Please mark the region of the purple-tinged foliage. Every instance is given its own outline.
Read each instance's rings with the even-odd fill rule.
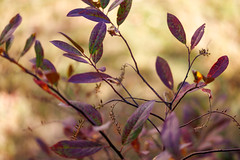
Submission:
[[[65,42],[57,40],[52,40],[54,41],[50,41],[51,43],[60,49],[68,53],[70,53],[78,55],[82,55],[76,48],[72,46]]]
[[[44,54],[44,52],[41,44],[40,41],[36,40],[35,42],[34,49],[35,47],[36,59],[36,66],[37,68],[41,66],[43,62]]]
[[[155,67],[156,65],[156,70],[158,75],[162,81],[168,88],[172,90],[173,88],[174,82],[173,84],[173,79],[171,71],[169,66],[167,62],[167,61],[160,57],[157,57]]]
[[[24,56],[26,52],[30,49],[34,42],[36,37],[36,34],[34,33],[32,34],[31,35],[27,40],[24,47],[23,51],[21,53],[20,57]]]
[[[132,142],[132,141],[136,139],[141,131],[144,124],[148,118],[154,105],[155,101],[153,100],[151,101],[149,101],[139,106],[135,111],[129,118],[123,130],[122,135],[122,144],[125,145]]]
[[[96,6],[93,1],[94,0],[82,0],[82,1],[92,7],[96,7]]]
[[[22,21],[22,17],[18,14],[12,18],[9,22],[9,24],[5,27],[0,36],[0,45],[7,41],[12,35],[16,29],[21,23]]]
[[[152,159],[155,160],[171,160],[172,158],[170,157],[172,157],[169,153],[168,151],[164,151],[162,152],[157,156]]]
[[[36,141],[38,145],[44,153],[48,154],[46,155],[51,155],[50,149],[49,148],[45,142],[41,139],[39,138],[35,138]]]
[[[108,12],[109,12],[115,8],[123,2],[125,0],[115,0],[110,6],[108,10]]]
[[[53,151],[62,157],[69,158],[75,158],[79,159],[84,157],[92,155],[102,149],[103,149],[103,145],[100,144],[96,142],[85,140],[81,140],[71,141],[63,140],[65,141],[61,141],[50,147],[52,151]]]
[[[10,48],[11,48],[14,38],[13,34],[6,42],[5,45],[6,43],[5,48],[5,50],[7,53]]]
[[[103,44],[101,44],[101,46],[97,49],[95,54],[92,55],[92,59],[95,64],[101,59],[103,52]]]
[[[120,5],[119,10],[118,8],[117,19],[117,25],[119,26],[124,22],[128,15],[130,11],[132,4],[132,0],[124,0]]]
[[[205,25],[205,23],[197,29],[191,39],[191,50],[192,50],[196,47],[194,46],[198,46],[197,45],[200,41],[204,33]]]
[[[186,35],[183,27],[181,23],[176,16],[173,15],[169,13],[167,15],[167,23],[170,30],[174,37],[178,39],[178,40],[184,44],[186,44]]]
[[[102,44],[106,34],[106,24],[102,22],[99,22],[93,29],[91,33],[91,35],[89,41],[89,51],[92,56],[94,56],[93,59],[93,60],[95,63],[98,62],[102,55],[103,51],[103,44]]]
[[[178,157],[180,154],[180,137],[181,135],[179,126],[179,122],[174,112],[171,112],[167,117],[163,125],[163,127],[161,133],[161,137],[163,144],[168,151],[175,157]]]
[[[88,61],[78,55],[70,53],[64,53],[63,56],[67,57],[74,60],[80,62],[89,64],[88,63]]]
[[[227,67],[229,63],[229,60],[227,56],[223,56],[221,57],[217,60],[217,61],[211,68],[207,76],[207,77],[216,78],[223,72],[224,72]]]
[[[65,34],[61,32],[58,32],[61,34],[71,42],[81,53],[84,53],[84,49],[77,43],[75,41]]]
[[[43,61],[40,67],[43,71],[49,71],[56,72],[56,68],[54,66],[49,60],[45,59],[43,59]],[[34,58],[30,60],[31,63],[35,65],[36,65],[36,58]]]
[[[74,75],[69,78],[68,82],[75,83],[95,83],[103,81],[103,79],[106,79],[113,78],[109,75],[104,73],[92,72],[86,72],[88,73],[84,73],[76,74]]]
[[[109,3],[110,0],[100,0],[101,7],[104,9]]]
[[[98,22],[110,23],[110,21],[108,17],[102,12],[99,10],[95,8],[77,8],[79,9],[75,9],[71,11],[66,15],[69,17],[75,17],[82,16],[88,19],[93,21]]]

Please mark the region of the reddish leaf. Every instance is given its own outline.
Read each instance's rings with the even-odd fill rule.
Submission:
[[[55,72],[56,72],[56,70],[54,66],[49,60],[45,59],[43,59],[43,63],[41,64],[40,68],[45,71],[50,71],[48,70]],[[36,65],[36,58],[34,58],[29,61],[35,65]]]
[[[197,47],[197,45],[201,39],[204,33],[205,25],[205,23],[197,29],[191,39],[191,50],[195,48],[196,45]]]
[[[158,75],[162,81],[168,88],[172,90],[173,88],[173,79],[171,71],[169,66],[167,62],[168,61],[166,61],[162,58],[161,57],[157,57],[156,64],[156,70]]]
[[[122,137],[122,144],[125,145],[132,142],[132,141],[136,139],[141,131],[144,124],[148,118],[150,114],[152,109],[155,102],[155,101],[151,100],[153,101],[149,101],[139,106],[135,111],[129,118],[123,130]]]
[[[186,44],[186,35],[183,27],[181,23],[178,19],[178,18],[173,15],[169,13],[167,15],[167,23],[170,30],[174,37],[178,39],[178,40],[184,44]]]
[[[165,147],[169,152],[170,153],[176,157],[178,157],[180,154],[180,136],[181,134],[179,126],[179,122],[174,112],[171,112],[166,119],[163,125],[162,131],[161,133],[161,137],[163,144]]]
[[[50,41],[51,43],[60,49],[68,53],[70,53],[78,55],[82,55],[76,48],[72,46],[65,42],[57,40],[53,40],[55,41]]]
[[[100,0],[101,7],[104,9],[109,3],[110,0]]]
[[[128,15],[130,11],[132,4],[132,0],[124,0],[120,5],[119,10],[118,8],[117,19],[117,24],[118,26],[122,24]]]
[[[51,153],[48,146],[47,145],[43,140],[39,138],[35,138],[36,141],[39,146],[43,152],[44,152],[48,155],[52,154]]]
[[[99,51],[101,51],[102,44],[106,34],[106,24],[102,22],[99,22],[93,29],[91,33],[91,35],[89,41],[89,51],[91,55],[98,54],[103,54]]]
[[[52,151],[53,151],[62,157],[69,158],[81,158],[92,155],[93,154],[97,152],[103,148],[103,145],[99,144],[99,143],[86,140],[82,140],[70,141],[64,140],[66,141],[61,141],[57,143],[51,147],[50,147]]]
[[[110,23],[110,20],[109,19],[104,13],[97,9],[93,8],[77,8],[79,9],[75,9],[71,11],[66,15],[69,17],[73,17],[82,16],[90,20],[98,22]]]
[[[111,5],[108,10],[108,12],[109,12],[115,8],[123,2],[125,0],[115,0]]]
[[[22,57],[26,52],[30,49],[34,42],[36,37],[36,34],[34,33],[32,34],[31,35],[27,40],[24,47],[23,51],[22,51],[20,56]]]
[[[95,64],[101,59],[103,52],[103,43],[97,51],[96,49],[96,53],[92,55],[92,59]]]
[[[84,53],[84,52],[83,48],[79,45],[73,40],[68,36],[65,34],[61,32],[58,32],[61,34],[69,40],[80,52]]]
[[[88,61],[87,61],[83,58],[75,54],[68,53],[64,53],[63,56],[67,57],[74,60],[80,62],[89,64],[88,63]]]
[[[227,56],[223,56],[221,57],[220,57],[216,63],[212,66],[207,76],[207,78],[209,77],[213,78],[217,78],[222,72],[224,72],[227,67],[229,63],[229,60]]]
[[[0,45],[7,41],[12,35],[13,33],[16,29],[21,23],[22,21],[22,17],[18,14],[12,18],[9,22],[9,24],[5,27],[0,36]]]
[[[210,89],[202,88],[201,90],[208,95],[211,100],[212,97],[212,93]]]
[[[135,140],[131,142],[131,145],[135,151],[135,152],[140,153],[140,144],[138,138],[135,139]]]
[[[47,71],[46,73],[45,71],[45,75],[49,83],[50,82],[52,84],[57,84],[60,78],[59,74],[57,72],[53,71]]]
[[[112,77],[104,73],[92,72],[86,72],[88,73],[83,73],[74,75],[71,77],[70,78],[68,81],[68,82],[77,83],[94,83],[99,82],[104,80],[102,79],[107,79]]]
[[[44,52],[41,44],[40,41],[36,40],[35,43],[35,47],[34,45],[36,56],[36,66],[37,68],[41,66],[43,62]]]

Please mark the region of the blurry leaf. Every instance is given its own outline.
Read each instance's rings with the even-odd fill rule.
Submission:
[[[69,158],[81,158],[92,155],[93,154],[97,152],[103,148],[103,145],[99,144],[99,143],[86,140],[82,140],[70,141],[64,140],[66,141],[61,141],[50,147],[52,151],[53,151],[62,157]]]
[[[211,100],[212,97],[212,93],[210,89],[202,88],[201,90],[208,95]]]
[[[109,12],[115,8],[123,2],[125,0],[115,0],[111,5],[108,10],[108,12]]]
[[[70,53],[78,55],[82,55],[76,48],[72,46],[65,42],[57,40],[53,40],[55,41],[50,41],[51,43],[60,49],[68,53]]]
[[[74,60],[80,62],[89,64],[88,63],[88,61],[87,61],[83,58],[75,54],[69,53],[64,53],[63,56],[67,57]]]
[[[35,138],[36,141],[41,150],[47,154],[48,155],[50,155],[51,154],[49,148],[45,142],[41,139],[39,138]]]
[[[40,67],[43,71],[48,71],[49,70],[55,72],[56,72],[56,70],[54,66],[49,60],[45,59],[43,59],[43,61]],[[29,61],[35,65],[36,65],[36,58],[34,58]]]
[[[45,75],[47,79],[51,84],[55,84],[55,86],[58,82],[60,78],[59,74],[57,72],[53,71],[47,71],[49,72],[45,72]]]
[[[178,18],[173,15],[169,13],[167,15],[167,23],[170,30],[174,37],[178,39],[178,40],[184,44],[186,44],[186,37],[184,29],[181,23],[178,19]]]
[[[169,153],[169,152],[165,150],[166,151],[161,152],[158,156],[154,157],[153,160],[174,160],[170,157],[172,157]]]
[[[99,71],[104,72],[106,71],[106,67],[105,66],[101,66],[103,67],[98,68]]]
[[[96,51],[96,53],[92,55],[92,59],[95,64],[101,59],[103,52],[103,43]]]
[[[202,82],[197,83],[199,84],[194,83],[192,84],[185,83],[177,96],[174,102],[178,101],[183,96],[187,93],[190,93],[198,90],[206,86],[206,84]]]
[[[131,142],[131,145],[135,151],[135,152],[140,153],[140,146],[139,139],[137,138]]]
[[[207,77],[216,78],[223,72],[224,72],[227,67],[229,63],[229,60],[227,56],[223,56],[221,57],[220,57],[216,63],[212,66],[207,76]]]
[[[13,33],[20,24],[21,24],[22,18],[18,13],[17,15],[12,18],[9,22],[9,24],[5,27],[0,36],[0,45],[7,41],[12,35]]]
[[[196,107],[194,108],[193,106],[189,105],[185,105],[183,108],[183,123],[186,123],[195,118],[199,116],[199,112],[197,111]],[[197,127],[199,123],[199,121],[196,121],[192,123],[187,126],[191,126],[193,128]],[[183,135],[184,137],[184,134]]]
[[[5,50],[7,53],[10,48],[11,48],[14,38],[13,34],[6,42],[5,46]]]
[[[66,102],[59,97],[59,96],[52,92],[46,83],[41,80],[35,79],[36,78],[33,79],[36,84],[45,91],[53,96],[63,103],[65,104]]]
[[[35,47],[36,59],[36,66],[37,68],[41,66],[43,62],[44,52],[42,47],[40,41],[36,40],[35,42],[35,46],[33,47]]]
[[[96,7],[93,1],[94,0],[81,0],[92,7]]]
[[[73,74],[74,70],[72,65],[71,63],[68,67],[67,76],[68,78]]]
[[[87,117],[97,126],[101,126],[102,124],[102,119],[101,115],[92,105],[76,101],[70,101],[72,104],[78,108],[83,112],[84,112]]]
[[[106,24],[102,22],[99,22],[93,29],[91,33],[91,35],[89,41],[89,51],[91,55],[98,54],[100,54],[98,55],[100,56],[96,55],[101,58],[102,51],[101,53],[102,48],[102,44],[106,34]]]
[[[104,13],[97,9],[93,8],[77,8],[79,9],[75,9],[71,11],[66,15],[69,17],[73,17],[82,16],[90,20],[98,22],[110,23],[110,20],[109,19]]]
[[[104,80],[102,79],[107,79],[112,77],[104,73],[92,72],[88,72],[86,73],[76,74],[71,77],[70,78],[68,81],[68,82],[77,83],[94,83],[99,82]]]
[[[79,45],[77,44],[79,43],[77,43],[68,36],[65,34],[61,32],[58,32],[61,34],[69,40],[80,52],[84,53],[84,52],[83,48]]]
[[[172,90],[173,88],[173,79],[171,71],[169,66],[167,62],[168,61],[166,61],[162,58],[161,57],[157,57],[156,62],[156,70],[158,75],[162,81],[168,88]]]
[[[194,82],[198,84],[203,78],[203,75],[198,71],[192,70],[192,72],[194,76]]]
[[[109,3],[110,0],[100,0],[101,7],[104,9]]]
[[[213,82],[215,78],[211,77],[207,77],[203,76],[203,79],[206,84],[208,84],[212,82],[212,80]]]
[[[149,101],[139,106],[135,111],[128,119],[126,124],[123,130],[122,137],[122,144],[125,145],[132,142],[132,141],[136,139],[141,131],[144,124],[148,118],[154,105],[155,101],[151,100],[153,101]]]
[[[120,5],[119,10],[118,8],[117,19],[117,24],[118,26],[122,24],[128,15],[130,11],[132,4],[132,0],[124,0]]]
[[[171,112],[167,117],[163,125],[162,131],[161,132],[161,136],[162,142],[165,147],[173,156],[178,157],[180,154],[180,137],[181,135],[179,126],[179,122],[174,112]]]
[[[205,23],[197,29],[191,39],[191,50],[192,50],[196,47],[194,46],[198,46],[197,45],[201,39],[204,33],[205,25]]]
[[[24,47],[23,51],[21,53],[20,57],[21,57],[30,49],[34,42],[36,37],[36,34],[35,33],[31,34],[31,35],[27,40]]]
[[[106,122],[107,123],[100,125],[102,126],[93,126],[93,130],[96,131],[101,131],[109,129],[110,125],[111,125],[111,121],[110,121]]]

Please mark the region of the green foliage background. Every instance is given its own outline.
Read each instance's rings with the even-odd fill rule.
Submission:
[[[204,74],[206,74],[215,61],[222,55],[228,55],[230,59],[230,63],[227,70],[209,86],[213,92],[214,108],[226,108],[230,114],[240,116],[240,109],[239,105],[240,97],[239,91],[240,83],[240,65],[239,61],[240,41],[240,1],[234,0],[221,1],[217,0],[198,0],[194,1],[188,0],[151,0],[147,1],[141,0],[134,0],[131,12],[126,20],[119,29],[128,41],[134,53],[136,59],[147,80],[161,93],[167,90],[160,81],[155,72],[154,65],[156,56],[161,56],[167,60],[172,70],[175,83],[175,87],[183,78],[187,68],[186,48],[173,37],[168,29],[166,21],[167,12],[171,13],[177,16],[183,24],[187,37],[187,43],[189,44],[192,35],[197,28],[204,23],[206,23],[205,35],[195,50],[193,54],[197,54],[199,49],[204,48],[208,48],[212,56],[206,57],[201,57],[193,68]],[[71,116],[71,112],[59,108],[58,102],[44,92],[37,86],[33,82],[31,77],[27,76],[19,69],[0,58],[0,159],[19,160],[33,157],[44,158],[34,140],[36,136],[43,138],[48,145],[52,145],[58,140],[65,138],[62,129],[61,121],[67,117]],[[82,18],[67,18],[66,15],[69,11],[75,8],[85,7],[86,5],[80,1],[68,0],[0,0],[0,14],[1,18],[0,29],[1,31],[12,17],[18,13],[23,17],[23,22],[17,30],[15,34],[14,44],[10,52],[11,56],[16,56],[20,54],[26,40],[32,32],[36,32],[38,41],[40,40],[45,51],[45,57],[51,60],[63,77],[67,75],[67,69],[69,64],[73,65],[75,69],[75,73],[89,71],[88,66],[74,62],[65,58],[61,54],[62,52],[48,42],[54,39],[59,39],[66,40],[57,32],[61,31],[78,41],[88,52],[88,40],[92,29],[95,23]],[[120,68],[125,63],[132,63],[126,47],[120,39],[115,37],[108,35],[104,42],[104,50],[103,59],[99,61],[99,66],[103,65],[107,67],[107,73],[110,73],[116,77],[120,75]],[[94,89],[95,85],[67,85],[62,81],[59,87],[66,92],[68,98],[75,99],[92,103],[96,103],[101,99],[105,101],[115,96],[108,86],[103,85],[97,99],[94,95],[89,97],[85,95]],[[131,91],[138,97],[155,98],[154,96],[137,77],[131,69],[127,67],[127,71],[124,82],[127,86],[131,87]],[[207,109],[207,97],[201,93],[197,93],[187,96],[184,103],[193,101],[194,97],[199,96],[201,104],[197,107],[202,107],[205,112]],[[131,114],[132,109],[122,109],[120,105],[116,110],[117,116],[121,113],[118,120],[124,124],[126,117]],[[32,67],[28,60],[35,56],[33,48],[19,61],[26,66]],[[231,125],[232,135],[238,135],[239,132],[234,125]],[[114,11],[109,14],[112,20],[115,19],[116,11]],[[239,138],[231,136],[233,140],[240,142]],[[156,111],[160,113],[162,111],[157,107]],[[107,112],[102,115],[109,116]],[[192,81],[191,75],[188,82]],[[181,112],[181,107],[178,108],[179,112]]]

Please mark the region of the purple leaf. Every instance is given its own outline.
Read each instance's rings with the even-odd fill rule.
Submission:
[[[178,19],[178,18],[173,15],[169,13],[167,15],[167,23],[170,30],[174,37],[178,39],[178,40],[184,44],[186,44],[186,37],[184,29],[181,23]]]
[[[91,33],[91,35],[89,41],[89,51],[91,55],[98,54],[102,54],[101,51],[102,44],[106,34],[106,24],[102,22],[99,22],[93,29]],[[97,56],[100,57],[102,56]]]
[[[79,9],[75,9],[71,11],[66,15],[69,17],[73,17],[82,16],[90,20],[98,22],[110,23],[110,20],[109,19],[104,13],[97,9],[93,8],[77,8]]]
[[[216,78],[223,72],[224,72],[227,67],[229,63],[229,60],[227,56],[223,56],[221,57],[217,60],[217,61],[211,68],[207,76],[207,77]]]
[[[123,2],[125,0],[115,0],[111,5],[108,10],[108,12],[109,12],[115,8]]]
[[[86,73],[77,74],[72,76],[71,76],[69,80],[68,81],[68,82],[75,83],[96,83],[102,81],[104,80],[102,79],[107,79],[112,77],[104,73],[92,72],[88,72]]]
[[[201,39],[204,33],[205,25],[205,23],[197,29],[191,39],[191,50],[192,50],[196,47],[194,46],[198,46],[197,45]]]
[[[155,101],[151,100],[153,101],[149,101],[139,106],[135,111],[129,118],[123,130],[122,137],[122,144],[125,145],[131,142],[137,138],[142,129],[143,125],[148,118],[150,114],[152,109],[155,102]]]
[[[36,67],[40,67],[42,65],[44,56],[44,52],[41,44],[40,41],[36,40],[35,43],[35,47],[34,45],[36,56]]]
[[[101,59],[103,52],[103,44],[98,48],[100,49],[97,49],[95,54],[92,55],[92,59],[95,64]]]
[[[106,71],[106,67],[105,66],[101,66],[103,67],[98,68],[99,71],[104,72]]]
[[[100,0],[101,7],[104,9],[109,3],[110,0]]]
[[[58,32],[61,34],[69,40],[80,52],[84,53],[84,52],[83,48],[79,45],[73,40],[68,36],[65,34],[61,32]]]
[[[124,0],[120,5],[119,10],[118,8],[117,19],[117,24],[118,26],[122,24],[128,15],[130,11],[132,4],[132,0]]]
[[[96,7],[92,0],[82,0],[82,1],[92,7]]]
[[[51,43],[60,49],[68,53],[70,53],[78,55],[82,55],[76,48],[72,46],[65,42],[57,40],[53,40],[55,41],[50,41]]]
[[[48,155],[50,155],[50,151],[48,146],[47,145],[43,140],[39,138],[35,138],[36,141],[39,146],[43,152],[44,152]]]
[[[7,41],[12,35],[16,29],[21,23],[22,21],[22,17],[18,14],[12,18],[9,22],[9,24],[5,27],[0,36],[0,45]]]
[[[80,62],[89,64],[88,63],[88,61],[87,61],[83,58],[75,54],[68,53],[64,53],[63,56],[67,57],[74,60]]]
[[[45,59],[43,59],[43,61],[40,67],[41,69],[45,71],[49,71],[56,72],[56,70],[54,66],[49,60]],[[36,65],[36,58],[34,58],[29,61],[35,65]]]
[[[157,57],[156,64],[156,70],[158,75],[162,81],[168,88],[172,90],[173,88],[173,79],[171,71],[169,66],[167,62],[168,61],[166,61],[162,58],[161,57]]]
[[[20,57],[21,57],[30,49],[34,42],[36,37],[36,34],[35,33],[31,34],[31,35],[27,40],[24,47],[23,51],[21,53]]]
[[[102,119],[101,115],[92,105],[76,101],[71,101],[71,105],[72,104],[81,110],[96,126],[101,126],[102,124]]]
[[[61,141],[50,147],[52,151],[53,151],[62,157],[69,158],[81,158],[92,155],[93,154],[97,152],[103,148],[103,145],[99,144],[99,143],[86,140],[82,140],[70,141],[64,140],[66,141]]]
[[[180,134],[179,122],[174,112],[171,112],[166,119],[163,125],[161,137],[163,144],[165,147],[169,152],[170,153],[176,157],[178,157],[180,154]]]

